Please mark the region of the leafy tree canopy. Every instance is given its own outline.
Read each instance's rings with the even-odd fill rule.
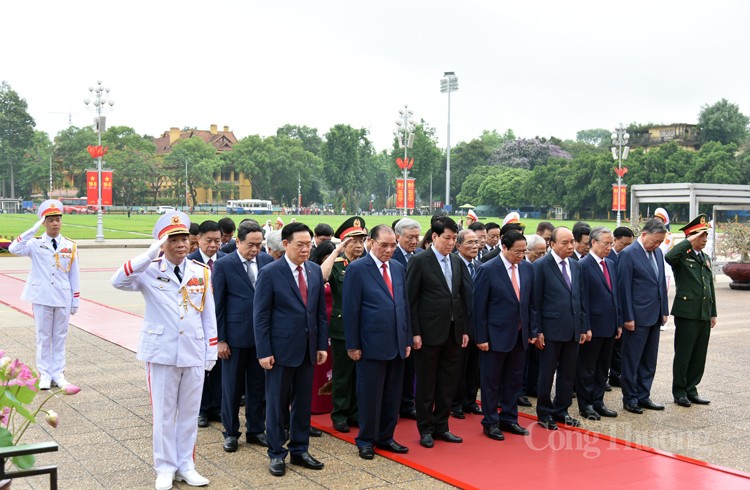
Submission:
[[[739,144],[746,140],[748,136],[748,126],[750,118],[739,111],[739,106],[729,102],[725,99],[724,98],[712,105],[704,105],[701,109],[698,120],[698,125],[700,129],[700,137],[702,142],[716,141],[725,144],[733,143]]]

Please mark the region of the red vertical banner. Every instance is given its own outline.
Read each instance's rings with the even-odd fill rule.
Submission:
[[[87,205],[98,205],[98,176],[96,170],[87,170],[86,174],[87,176]]]
[[[396,179],[396,209],[404,209],[404,179]]]
[[[627,203],[627,185],[622,185],[618,186],[617,184],[612,184],[612,211],[626,211]]]
[[[415,209],[415,179],[411,178],[412,179],[407,179],[407,209]]]
[[[113,206],[112,192],[113,176],[113,171],[104,171],[104,169],[101,173],[102,177],[102,206]]]

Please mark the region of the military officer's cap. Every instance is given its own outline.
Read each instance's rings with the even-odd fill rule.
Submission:
[[[654,217],[656,217],[661,218],[665,225],[669,225],[670,224],[670,220],[669,216],[667,212],[664,208],[658,207],[654,212]]]
[[[45,218],[49,216],[61,216],[63,213],[63,207],[62,203],[58,200],[52,199],[48,199],[43,202],[39,207],[37,213],[40,218]]]
[[[183,234],[189,234],[189,229],[191,224],[189,218],[185,213],[178,211],[166,213],[159,218],[156,223],[153,230],[153,235],[154,239],[158,240],[165,236]]]
[[[352,216],[341,224],[334,234],[334,237],[342,240],[348,237],[363,236],[367,236],[367,232],[364,230],[365,224],[364,219],[358,216]]]
[[[520,222],[520,216],[518,212],[512,212],[507,214],[503,220],[501,230],[501,235],[508,231],[513,230],[517,230],[523,232],[525,229],[525,224]],[[513,225],[515,226],[508,226]]]
[[[473,209],[470,209],[467,213],[467,218],[471,218],[474,222],[479,221],[479,219],[476,213]]]
[[[710,225],[705,214],[700,214],[679,230],[684,232],[685,236],[707,232],[710,227]]]

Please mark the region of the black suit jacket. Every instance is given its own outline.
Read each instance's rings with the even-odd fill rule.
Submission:
[[[397,246],[392,257],[392,260],[395,260],[403,266],[406,271],[408,265],[405,257],[400,248]],[[417,247],[414,252],[413,258],[419,253],[424,251],[424,249]]]
[[[607,285],[602,269],[591,254],[589,254],[579,261],[582,267],[585,291],[584,303],[588,321],[588,326],[591,330],[593,337],[602,337],[609,338],[615,336],[617,327],[621,327],[623,323],[617,288],[617,278],[616,265],[608,258],[604,259],[610,276],[611,288]]]
[[[442,345],[447,341],[453,319],[455,340],[461,346],[463,334],[468,334],[468,325],[466,307],[466,294],[464,284],[464,270],[466,266],[460,258],[452,254],[448,254],[452,271],[452,291],[446,282],[442,267],[433,251],[429,251],[412,256],[406,275],[407,288],[410,304],[412,335],[421,335],[424,345]]]
[[[189,260],[194,260],[200,263],[204,263],[202,257],[200,250],[196,250],[196,251],[186,257]],[[228,254],[226,254],[220,250],[216,252],[216,258],[214,261],[215,264],[219,259],[223,257]]]
[[[486,248],[484,250],[485,253],[482,255],[481,262],[485,263],[494,258],[498,256],[501,250],[501,246],[499,245],[492,250],[488,252]]]
[[[536,328],[533,328],[534,334],[543,333],[546,340],[567,342],[573,340],[578,341],[581,333],[585,331],[584,326],[586,321],[583,301],[584,293],[584,284],[582,276],[580,263],[573,260],[568,260],[569,270],[573,289],[569,289],[565,281],[552,253],[534,261],[534,302],[537,309]]]

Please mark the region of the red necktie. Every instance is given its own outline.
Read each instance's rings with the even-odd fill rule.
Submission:
[[[298,280],[300,292],[302,298],[305,305],[307,306],[308,296],[307,286],[301,266],[297,266],[298,276]]]
[[[517,277],[516,270],[516,266],[514,263],[512,266],[512,270],[511,281],[517,297],[520,302],[520,289]]]
[[[213,259],[209,259],[207,263],[208,266],[212,273],[213,269]]]
[[[611,280],[605,260],[601,260],[601,263],[605,280],[611,292],[612,288]]]
[[[382,267],[383,271],[383,277],[386,284],[392,297],[394,297],[393,289],[391,280],[389,276],[387,264],[383,263],[381,267]]]

